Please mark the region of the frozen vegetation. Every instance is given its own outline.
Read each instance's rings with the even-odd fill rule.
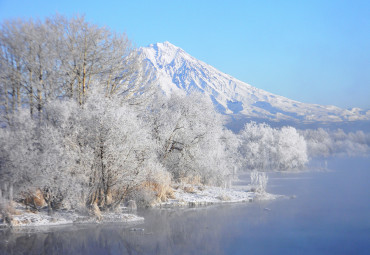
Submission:
[[[330,131],[321,128],[314,130],[310,129],[298,132],[305,138],[307,145],[308,154],[312,157],[328,157],[333,155],[340,156],[355,156],[360,155],[364,156],[369,155],[370,149],[370,133],[366,133],[359,130],[355,132],[347,132],[347,133],[340,129],[334,131]]]
[[[253,122],[245,124],[244,129],[239,133],[241,144],[239,149],[243,158],[244,169],[264,171],[286,171],[302,169],[308,160],[306,148],[306,140],[299,134],[295,128],[291,127],[284,127],[280,129],[272,128],[266,124],[257,124]]]
[[[139,222],[144,221],[144,218],[138,216],[129,211],[127,208],[121,208],[120,207],[121,211],[111,212],[105,212],[101,213],[99,218],[93,217],[87,213],[80,212],[72,210],[60,210],[51,214],[47,210],[43,209],[38,211],[37,213],[28,209],[22,204],[13,202],[11,212],[12,212],[11,219],[7,219],[12,227],[27,227],[50,226],[57,225],[74,224],[107,223],[112,222],[131,223],[135,223]],[[4,223],[1,223],[0,226],[8,226]]]
[[[132,47],[126,36],[113,33],[108,29],[89,24],[82,18],[77,17],[70,19],[56,16],[43,21],[9,21],[2,24],[0,36],[0,122],[0,217],[3,224],[20,225],[62,224],[83,222],[134,221],[143,219],[128,213],[137,207],[196,205],[213,203],[250,201],[258,199],[273,199],[277,196],[266,193],[267,178],[266,171],[296,171],[302,169],[311,157],[321,155],[327,156],[338,150],[345,152],[354,151],[369,152],[369,135],[360,132],[346,134],[340,131],[333,133],[320,129],[316,130],[297,131],[294,127],[273,128],[266,124],[248,123],[238,135],[224,128],[224,118],[215,109],[211,99],[200,92],[163,94],[151,81],[152,75],[147,69],[138,51]],[[242,171],[251,171],[251,186],[242,189],[230,187],[230,183]]]

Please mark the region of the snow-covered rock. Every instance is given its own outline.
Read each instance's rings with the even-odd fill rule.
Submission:
[[[168,42],[158,43],[140,49],[143,55],[148,67],[154,70],[154,79],[156,84],[160,86],[164,93],[169,94],[184,91],[188,93],[194,90],[201,91],[210,97],[219,111],[228,114],[240,114],[249,118],[260,118],[275,121],[285,120],[289,121],[310,122],[333,122],[363,120],[370,120],[370,116],[369,112],[356,108],[349,110],[343,109],[333,106],[327,106],[303,103],[270,93],[252,86],[244,82],[240,81],[193,57],[180,48]]]

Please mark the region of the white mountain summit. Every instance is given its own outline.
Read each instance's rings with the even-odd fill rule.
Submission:
[[[265,119],[271,121],[278,121],[283,120],[288,121],[311,122],[333,122],[363,120],[370,120],[370,111],[364,111],[358,108],[354,108],[350,110],[343,109],[333,106],[327,106],[303,103],[280,96],[269,93],[238,80],[191,56],[180,48],[168,42],[158,43],[140,49],[144,57],[148,63],[148,67],[154,69],[154,78],[156,83],[166,94],[175,93],[182,90],[188,93],[194,90],[201,91],[210,97],[219,111],[227,114],[240,115],[250,118],[254,118]]]

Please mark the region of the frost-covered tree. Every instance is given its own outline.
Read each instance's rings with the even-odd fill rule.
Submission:
[[[227,147],[229,138],[234,135],[224,130],[221,117],[216,113],[210,100],[198,93],[194,93],[189,95],[173,95],[169,98],[162,98],[159,96],[152,105],[147,117],[152,128],[152,134],[157,144],[157,153],[160,161],[173,176],[174,179],[178,181],[191,178],[200,178],[200,181],[204,183],[223,184],[230,176],[234,168],[233,164],[235,160],[233,146]]]
[[[239,149],[242,155],[244,168],[250,170],[257,170],[264,171],[268,170],[285,171],[300,169],[308,162],[306,143],[303,137],[299,134],[295,128],[291,127],[284,127],[280,129],[275,129],[264,123],[258,124],[254,122],[251,122],[246,124],[244,128],[239,134],[241,145]]]
[[[21,106],[29,108],[31,115],[37,112],[41,112],[45,104],[58,98],[67,98],[76,100],[79,104],[83,104],[90,88],[94,85],[103,87],[105,95],[121,95],[121,99],[128,100],[137,99],[136,95],[141,94],[148,88],[148,74],[144,70],[140,56],[125,34],[118,34],[105,27],[100,27],[89,23],[82,17],[75,17],[68,19],[62,16],[57,15],[43,20],[10,20],[2,23],[0,29],[0,98],[2,117],[6,116]]]
[[[121,202],[129,191],[135,188],[143,182],[151,170],[152,171],[161,170],[156,162],[155,147],[149,131],[138,117],[136,112],[126,104],[122,104],[119,97],[115,96],[111,97],[102,97],[100,93],[93,93],[87,99],[81,115],[81,120],[83,131],[78,140],[84,146],[91,148],[90,152],[93,159],[90,166],[92,170],[89,183],[89,192],[88,203],[92,203],[98,201],[101,206]]]
[[[301,136],[295,128],[291,127],[283,127],[278,131],[279,135],[277,157],[279,160],[278,169],[291,170],[300,169],[308,162],[307,147],[306,142],[303,136]]]
[[[86,203],[91,204],[96,203],[102,208],[114,207],[124,200],[126,195],[137,188],[158,172],[164,171],[163,167],[159,164],[156,155],[155,144],[145,123],[139,118],[134,106],[122,102],[119,95],[107,97],[99,90],[90,92],[82,109],[76,104],[72,104],[72,111],[65,112],[64,108],[68,108],[65,102],[53,106],[54,113],[48,115],[48,119],[56,123],[64,137],[67,150],[70,157],[75,159],[74,170],[75,175],[88,178],[81,178],[81,190]]]
[[[27,112],[20,110],[20,114],[13,118],[12,124],[7,128],[0,129],[1,144],[0,159],[1,182],[13,182],[18,194],[26,192],[30,193],[38,188],[42,189],[49,205],[54,208],[62,202],[71,206],[96,204],[103,209],[114,207],[121,203],[129,193],[138,188],[144,183],[165,172],[156,155],[156,146],[149,129],[139,117],[134,107],[122,102],[118,95],[107,97],[100,91],[92,90],[82,108],[77,102],[69,100],[58,100],[45,105],[42,114],[42,122],[31,117]]]
[[[320,128],[316,129],[309,129],[300,131],[300,134],[303,135],[307,143],[308,153],[310,157],[327,157],[333,155],[345,155],[349,156],[360,155],[367,155],[370,150],[370,134],[362,131],[351,132],[347,132],[347,133],[340,129],[336,130],[327,130]]]
[[[39,121],[32,119],[25,110],[20,110],[17,116],[13,116],[10,128],[4,129],[0,129],[1,145],[2,149],[0,153],[1,163],[0,167],[1,175],[1,183],[9,183],[14,186],[16,194],[32,194],[39,188],[45,190],[45,196],[50,208],[54,207],[66,197],[66,194],[73,185],[73,177],[68,172],[68,165],[70,160],[67,156],[63,147],[63,140],[61,135],[58,130],[46,123],[40,125]]]
[[[138,51],[134,49],[125,34],[117,34],[104,27],[100,27],[89,23],[82,17],[74,17],[70,19],[58,15],[44,20],[10,20],[3,23],[0,28],[0,115],[1,119],[0,183],[13,183],[18,195],[22,193],[31,193],[37,189],[41,188],[50,207],[62,202],[72,205],[97,203],[101,208],[114,207],[124,199],[127,193],[141,185],[147,179],[166,174],[164,169],[157,159],[155,145],[147,125],[141,119],[137,111],[144,110],[150,96],[150,73],[144,70]]]

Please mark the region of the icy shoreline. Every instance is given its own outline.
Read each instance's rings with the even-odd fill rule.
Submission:
[[[144,218],[130,213],[122,213],[112,212],[102,213],[99,220],[93,216],[89,216],[80,214],[74,211],[69,211],[65,210],[57,211],[50,215],[48,214],[47,210],[42,210],[38,212],[32,212],[25,210],[18,204],[16,207],[16,214],[11,215],[12,217],[10,224],[0,223],[0,228],[15,227],[29,227],[52,226],[72,224],[85,224],[92,223],[96,224],[103,223],[110,223],[114,222],[125,223],[141,222],[144,221]]]
[[[169,199],[165,202],[159,202],[152,204],[152,207],[161,208],[192,207],[224,203],[237,203],[258,201],[265,200],[273,200],[283,196],[263,192],[253,192],[248,186],[228,188],[215,187],[210,186],[184,185],[174,190],[174,199]],[[100,220],[93,216],[82,215],[75,211],[61,210],[49,215],[46,209],[36,212],[29,212],[22,204],[14,203],[16,213],[12,214],[12,219],[10,224],[0,223],[0,228],[13,227],[28,227],[51,226],[71,224],[79,224],[94,223],[94,224],[114,222],[125,223],[139,223],[145,220],[144,218],[128,212],[126,207],[121,207],[119,212],[102,212]]]
[[[280,195],[276,195],[264,192],[260,193],[251,191],[249,187],[245,187],[225,188],[209,186],[197,186],[193,185],[191,186],[187,186],[180,188],[174,191],[175,199],[168,199],[168,201],[159,203],[154,206],[157,207],[163,208],[174,207],[189,207],[209,205],[223,203],[234,203],[249,202],[265,200],[272,200],[281,197]]]

